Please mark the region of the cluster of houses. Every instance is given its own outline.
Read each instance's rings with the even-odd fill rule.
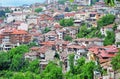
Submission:
[[[24,54],[25,58],[26,59],[33,60],[39,58],[40,60],[40,64],[41,68],[45,68],[49,61],[54,60],[55,58],[56,53],[60,55],[60,60],[64,62],[64,64],[65,70],[69,70],[68,56],[72,53],[75,55],[75,60],[76,60],[83,56],[89,61],[91,60],[95,61],[99,61],[102,67],[106,69],[106,68],[110,66],[110,62],[112,57],[113,57],[117,54],[118,50],[118,45],[114,45],[104,46],[103,43],[104,39],[96,38],[77,38],[76,35],[78,32],[79,28],[83,22],[84,22],[88,23],[88,27],[97,27],[97,20],[108,13],[110,13],[117,16],[116,17],[115,21],[118,25],[118,27],[115,33],[115,37],[116,43],[120,43],[120,24],[119,26],[120,14],[118,8],[113,8],[105,6],[105,3],[101,0],[97,2],[92,6],[84,6],[85,3],[90,4],[90,0],[77,0],[72,4],[69,2],[64,3],[66,4],[59,4],[58,5],[57,0],[52,0],[54,3],[53,5],[50,0],[47,0],[48,5],[38,4],[34,4],[30,6],[14,7],[9,7],[10,10],[12,10],[12,13],[6,13],[6,17],[4,20],[0,18],[0,50],[3,51],[7,51],[14,47],[18,46],[22,44],[29,44],[29,43],[34,41],[39,46],[30,48],[30,52]],[[64,27],[59,24],[59,20],[62,19],[69,19],[71,18],[75,19],[74,20],[74,26],[66,27]],[[106,32],[109,31],[113,31],[113,23],[109,25],[105,26],[100,29],[101,34],[106,36]],[[77,7],[77,11],[65,12],[65,8],[69,6],[74,4],[79,4]],[[65,41],[64,39],[66,35],[67,35],[71,36],[73,40],[71,41]],[[35,8],[42,8],[43,10],[42,12],[38,13],[34,12]],[[46,33],[43,31],[47,28],[51,29],[50,30],[50,31]],[[81,2],[79,1],[83,1],[80,5]],[[87,1],[87,2],[83,2],[85,1]],[[3,9],[5,8],[4,6]]]

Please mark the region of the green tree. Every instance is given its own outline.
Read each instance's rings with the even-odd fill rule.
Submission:
[[[115,4],[115,0],[104,0],[107,5],[110,6],[114,6]]]
[[[81,75],[81,77],[82,75],[84,79],[93,79],[94,74],[93,73],[94,69],[95,71],[95,67],[96,67],[94,62],[90,61],[91,62],[88,62],[81,67],[83,67],[82,71],[83,71]]]
[[[24,61],[23,55],[17,54],[15,55],[14,55],[11,62],[10,69],[14,71],[20,71],[24,65],[25,63],[25,59]]]
[[[65,41],[72,41],[72,37],[68,35],[67,34],[64,38]]]
[[[60,57],[58,53],[56,52],[54,56],[54,58],[60,59]]]
[[[40,71],[39,60],[32,60],[34,61],[30,61],[28,65],[27,70],[28,71],[32,72],[36,74],[40,73]]]
[[[115,35],[113,31],[111,32],[112,31],[107,31],[107,35],[104,40],[104,45],[107,46],[105,45],[110,45],[114,44],[115,40]]]
[[[84,25],[80,27],[79,32],[77,35],[78,38],[82,38],[86,36],[88,33],[87,27],[88,26]]]
[[[115,71],[120,69],[120,62],[119,64],[120,60],[120,50],[115,57],[113,57],[111,62],[112,66]]]
[[[60,4],[63,4],[67,1],[65,0],[58,0],[59,5]]]
[[[115,19],[115,15],[109,14],[108,14],[104,16],[97,21],[97,23],[98,29],[99,29],[104,26],[111,24],[113,24],[113,23]]]
[[[115,23],[113,27],[114,32],[116,30],[117,30],[118,25]]]
[[[8,53],[4,52],[0,52],[0,70],[7,70],[10,66],[10,60],[8,56]]]
[[[60,20],[60,25],[65,27],[72,26],[73,26],[74,23],[72,18],[70,19],[64,19]]]
[[[43,9],[41,8],[37,8],[36,7],[35,12],[40,13],[38,12],[42,12]]]
[[[61,67],[60,67],[54,63],[53,62],[49,62],[49,63],[41,75],[41,79],[63,79],[63,75]]]
[[[5,8],[5,13],[11,13],[12,12],[9,8]]]
[[[11,66],[10,64],[10,69],[14,71],[20,71],[21,69],[21,67],[22,69],[25,64],[24,53],[28,52],[29,50],[29,49],[26,45],[22,45],[20,46],[19,46],[15,48],[13,48],[9,51],[8,52],[8,56],[11,63],[10,62]]]
[[[76,67],[75,65],[76,72],[74,73],[78,74],[82,73],[81,69],[82,71],[82,67],[85,63],[85,59],[86,58],[82,57],[76,61],[77,63]]]
[[[93,71],[94,73],[94,70],[98,69],[96,70],[100,70],[100,67],[97,65],[94,64],[96,63],[92,61],[86,62],[85,63],[85,59],[86,58],[82,57],[76,61],[74,60],[74,55],[73,54],[69,56],[69,61],[70,71],[66,73],[65,77],[67,78],[65,79],[93,79],[93,74],[94,76]],[[73,62],[75,61],[76,63]]]
[[[69,60],[70,71],[73,75],[75,73],[74,64],[74,54],[70,54],[69,57],[68,62]]]
[[[31,48],[31,47],[38,46],[35,42],[32,42],[28,44],[28,47]]]

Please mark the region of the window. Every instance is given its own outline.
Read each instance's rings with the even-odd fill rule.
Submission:
[[[87,41],[85,41],[85,44],[89,44],[89,42]]]

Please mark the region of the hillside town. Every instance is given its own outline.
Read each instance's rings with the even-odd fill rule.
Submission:
[[[96,2],[93,0],[75,0],[72,2],[68,0],[46,0],[44,4],[38,3],[33,4],[14,7],[0,7],[0,17],[1,15],[0,22],[0,51],[5,53],[6,52],[11,53],[10,56],[12,55],[11,51],[15,51],[16,50],[12,50],[22,45],[26,45],[29,46],[29,51],[24,52],[23,56],[22,56],[25,60],[32,61],[37,60],[38,58],[39,62],[40,71],[44,71],[46,67],[49,63],[51,61],[56,62],[57,65],[60,62],[62,62],[62,72],[65,73],[71,71],[70,55],[74,55],[73,62],[75,65],[80,58],[84,58],[86,63],[89,62],[95,62],[95,65],[99,65],[101,68],[106,73],[104,73],[97,69],[93,71],[93,77],[91,78],[85,76],[84,78],[80,78],[79,76],[72,78],[59,78],[41,78],[43,77],[37,79],[41,79],[120,79],[120,71],[114,70],[113,66],[111,63],[113,58],[117,56],[118,52],[120,52],[120,3],[117,1],[115,1],[116,6],[115,7],[111,7],[105,4],[104,0],[96,0]],[[4,65],[0,65],[0,71],[3,66]],[[120,60],[119,58],[117,63],[120,63]],[[0,57],[0,63],[2,60],[0,55]],[[1,79],[10,79],[8,78],[4,78],[4,77]],[[22,78],[14,78],[17,79],[24,79]],[[119,65],[118,69],[120,69],[120,64]],[[32,79],[36,79],[38,78],[32,78]],[[0,72],[0,76],[2,75]],[[30,79],[30,78],[26,78],[26,79]],[[21,49],[18,50],[22,50],[22,47]]]

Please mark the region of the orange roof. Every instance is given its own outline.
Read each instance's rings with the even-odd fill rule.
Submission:
[[[74,13],[66,13],[65,16],[67,17],[71,17],[72,15],[72,17],[76,14]]]
[[[55,42],[53,41],[46,41],[48,42],[43,42],[40,44],[45,45],[55,45]]]
[[[13,34],[27,34],[27,32],[23,30],[18,30],[14,29],[12,33]]]
[[[35,51],[40,49],[40,47],[34,47],[30,48],[30,50]]]
[[[38,52],[41,53],[45,53],[47,50],[48,49],[47,46],[42,46],[39,50]]]
[[[98,54],[99,51],[98,48],[95,47],[93,48],[88,49],[91,53]]]

